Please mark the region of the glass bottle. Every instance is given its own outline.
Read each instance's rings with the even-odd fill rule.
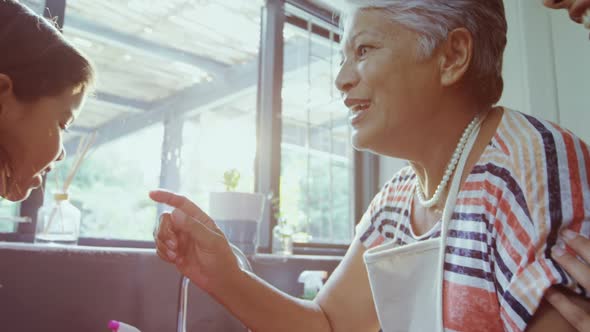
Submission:
[[[53,195],[52,199],[48,199],[39,210],[37,216],[37,226],[35,236],[35,243],[77,244],[80,231],[80,223],[81,215],[80,210],[70,203],[68,194],[59,192]]]
[[[294,231],[293,227],[289,224],[285,218],[279,218],[276,225],[273,228],[273,238],[272,253],[280,255],[291,255],[293,252],[293,237]]]

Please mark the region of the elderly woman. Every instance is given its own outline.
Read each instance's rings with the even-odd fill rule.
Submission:
[[[42,182],[42,176],[52,168],[55,162],[64,158],[65,152],[62,143],[62,134],[76,117],[83,103],[84,97],[93,79],[93,69],[89,62],[83,55],[64,39],[53,23],[37,15],[25,6],[14,0],[0,0],[0,197],[13,201],[24,200],[33,188],[39,187]]]
[[[502,93],[502,59],[507,29],[502,0],[410,0],[348,1],[344,13],[343,61],[336,83],[351,114],[352,138],[355,148],[408,160],[410,164],[392,177],[375,197],[357,227],[357,234],[345,257],[314,301],[304,301],[282,294],[253,275],[239,270],[223,234],[211,219],[187,198],[164,191],[151,192],[152,199],[176,207],[172,214],[164,214],[157,235],[158,254],[219,301],[254,331],[397,331],[522,331],[574,329],[543,300],[544,291],[557,284],[575,291],[577,284],[551,257],[551,249],[577,233],[589,234],[590,208],[590,155],[588,146],[571,133],[551,123],[495,105]]]

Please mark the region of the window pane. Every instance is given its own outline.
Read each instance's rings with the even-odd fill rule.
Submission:
[[[223,183],[223,175],[226,170],[237,169],[240,173],[240,179],[236,190],[243,192],[254,192],[254,164],[256,149],[256,116],[255,109],[256,101],[255,89],[241,98],[231,100],[213,109],[203,112],[199,115],[185,121],[182,152],[183,160],[181,168],[181,191],[195,200],[204,211],[209,212],[209,193],[216,191],[225,191]]]
[[[163,124],[157,124],[104,144],[90,151],[88,156],[84,161],[69,189],[70,201],[82,211],[81,237],[92,237],[139,240],[150,240],[157,215],[155,206],[148,198],[148,191],[159,187],[161,151],[163,132]],[[61,188],[56,183],[62,184],[72,168],[75,158],[71,156],[59,166],[58,179],[50,174],[47,180],[45,200],[52,199],[50,194]]]
[[[311,24],[302,28],[287,23],[284,30],[285,50],[285,69],[283,87],[283,117],[281,175],[281,209],[287,220],[303,231],[310,233],[314,242],[345,244],[351,240],[352,234],[352,148],[350,144],[348,124],[348,114],[333,83],[338,67],[338,45],[333,34],[323,37],[310,32],[315,30]]]

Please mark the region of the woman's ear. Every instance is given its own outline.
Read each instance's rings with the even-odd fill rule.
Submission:
[[[462,79],[469,68],[473,54],[473,39],[471,33],[465,28],[459,28],[450,32],[446,40],[441,46],[439,50],[440,56],[441,84],[446,87],[452,86]]]

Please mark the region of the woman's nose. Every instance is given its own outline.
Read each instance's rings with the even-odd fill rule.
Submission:
[[[358,84],[358,76],[351,66],[344,64],[340,69],[338,74],[335,80],[335,85],[339,91],[345,94],[349,92],[352,88]]]

